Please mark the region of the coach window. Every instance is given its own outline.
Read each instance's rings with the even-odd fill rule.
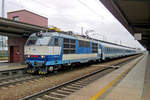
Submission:
[[[106,53],[106,46],[104,49],[104,53]]]
[[[107,54],[108,52],[108,47],[107,49]]]
[[[110,48],[110,53],[112,53],[112,48]]]

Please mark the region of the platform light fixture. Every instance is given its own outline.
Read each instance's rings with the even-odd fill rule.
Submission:
[[[142,34],[140,33],[135,33],[134,36],[136,40],[142,40]]]

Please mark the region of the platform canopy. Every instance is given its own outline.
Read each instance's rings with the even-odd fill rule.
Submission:
[[[24,36],[28,36],[33,33],[36,32],[44,31],[48,30],[48,28],[35,25],[25,23],[17,21],[15,21],[3,18],[0,17],[0,35],[9,36],[22,36],[20,37]]]
[[[130,33],[132,33],[133,37],[136,33],[141,33],[142,35],[142,40],[139,40],[140,43],[149,50],[150,50],[150,0],[100,0],[109,11],[123,24]]]

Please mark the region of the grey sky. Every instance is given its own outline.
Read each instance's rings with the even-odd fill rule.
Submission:
[[[103,40],[120,44],[133,47],[141,47],[134,39],[124,27],[115,19],[107,9],[103,6],[99,0],[5,0],[5,8],[6,12],[8,12],[22,9],[26,9],[30,11],[34,12],[43,16],[47,17],[49,22],[49,25],[53,25],[62,29],[63,30],[67,31],[71,30],[76,32],[80,34],[81,32],[81,27],[83,27],[84,31],[89,30],[94,30],[96,34],[91,33],[89,34],[91,37]],[[1,5],[1,1],[0,3]]]

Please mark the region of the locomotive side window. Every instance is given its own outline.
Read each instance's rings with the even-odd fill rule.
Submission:
[[[63,53],[66,54],[74,54],[76,50],[76,44],[75,40],[71,39],[68,39],[64,38],[63,43]]]
[[[97,43],[92,43],[92,53],[97,53],[98,52],[98,48],[97,50],[98,46]]]
[[[78,42],[79,46],[79,47],[83,47],[90,48],[90,42],[86,41],[79,40],[79,44]]]
[[[69,50],[63,50],[64,55],[65,54],[69,54]]]
[[[69,39],[64,38],[64,43],[69,43]]]

